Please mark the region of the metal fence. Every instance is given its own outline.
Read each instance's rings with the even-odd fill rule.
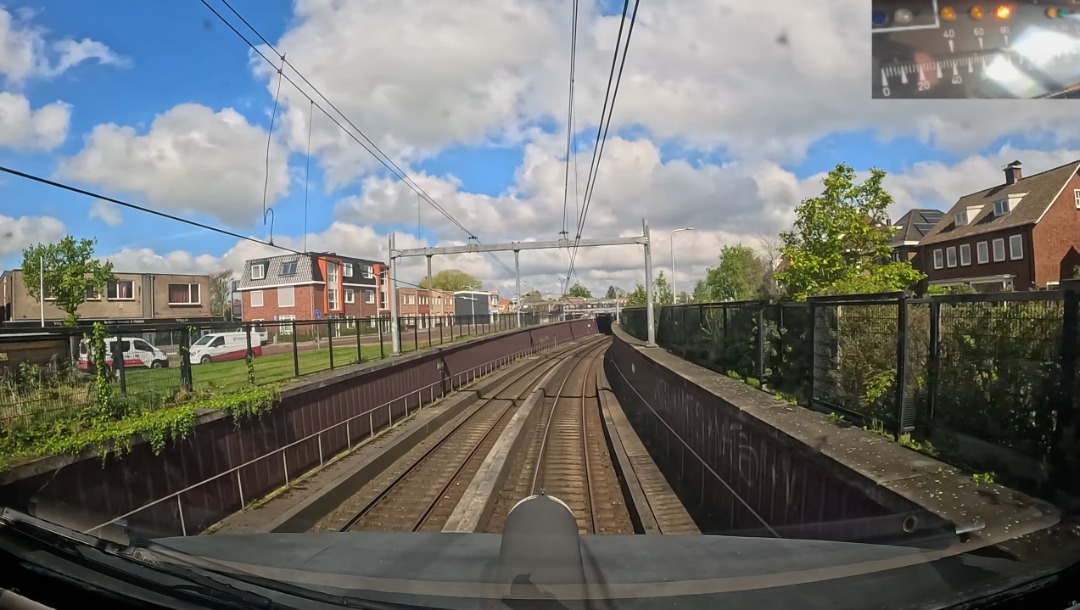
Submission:
[[[957,433],[1019,452],[1043,464],[1049,459],[1062,472],[1080,473],[1080,439],[1075,422],[1080,400],[1076,395],[1077,355],[1080,351],[1079,292],[1071,287],[1056,291],[937,296],[926,299],[907,299],[902,293],[815,298],[803,303],[743,302],[665,306],[658,317],[657,343],[702,366],[740,378],[815,410],[834,412],[859,425],[879,421],[890,432],[925,434],[936,432]],[[644,341],[646,334],[644,309],[626,309],[622,316],[623,329]]]
[[[189,324],[106,324],[106,372],[113,399],[149,408],[172,404],[182,392],[219,392],[281,382],[302,376],[389,357],[392,353],[391,322],[389,317],[249,322],[222,322]],[[97,401],[96,365],[91,344],[92,326],[0,330],[0,430],[45,424],[74,415]],[[495,314],[488,316],[415,316],[398,318],[403,354],[466,339],[519,328],[517,314]],[[521,317],[521,327],[551,322],[542,316]]]

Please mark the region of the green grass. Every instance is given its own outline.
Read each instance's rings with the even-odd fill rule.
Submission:
[[[95,394],[93,376],[68,374],[58,375],[54,373],[51,379],[42,374],[39,381],[0,382],[0,427],[9,426],[13,427],[51,421],[82,409],[91,403]],[[133,368],[125,369],[126,399],[139,401],[150,409],[176,404],[181,387],[179,366],[174,362],[171,367],[159,369]],[[300,377],[296,378],[292,352],[255,357],[252,362],[255,384],[260,386],[276,384],[330,369],[330,348],[298,351]],[[234,391],[249,387],[247,364],[245,360],[192,365],[193,390],[201,394],[215,394]],[[357,364],[359,360],[354,336],[335,338],[334,369]],[[391,351],[388,337],[382,353],[378,343],[361,345],[363,363],[378,360],[384,351],[389,358]],[[417,351],[409,333],[403,334],[402,353]],[[425,331],[420,336],[419,350],[428,349]],[[475,337],[475,335],[455,335],[454,343]],[[121,392],[119,381],[113,381],[113,394],[119,396]],[[433,347],[439,347],[437,335],[433,335]],[[443,345],[451,343],[445,335]]]

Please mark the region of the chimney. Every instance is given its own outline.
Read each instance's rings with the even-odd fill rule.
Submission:
[[[1017,183],[1022,178],[1021,165],[1020,161],[1013,161],[1004,168],[1006,180],[1006,185],[1012,185]]]

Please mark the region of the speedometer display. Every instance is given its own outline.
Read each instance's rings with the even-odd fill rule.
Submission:
[[[1006,99],[1080,96],[1080,0],[988,2],[977,0],[873,0],[871,11],[872,51],[872,93],[874,98],[991,98]]]

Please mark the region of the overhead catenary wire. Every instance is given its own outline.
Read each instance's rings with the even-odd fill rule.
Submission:
[[[633,12],[630,17],[626,40],[622,43],[622,33],[630,0],[624,0],[623,12],[612,61],[604,103],[593,149],[593,156],[587,176],[583,207],[578,222],[574,245],[567,276],[571,276],[574,272],[581,237],[590,207],[597,175],[613,112],[635,22],[640,0],[635,0]],[[620,45],[623,53],[616,78],[615,67],[619,57]]]
[[[269,49],[281,59],[280,76],[349,136],[377,160],[399,180],[407,186],[471,239],[476,239],[476,235],[453,216],[421,187],[383,151],[317,87],[286,58],[285,53],[280,53],[271,42],[226,0],[220,0],[222,4],[246,26]],[[275,67],[274,63],[250,40],[206,0],[200,0],[207,8],[270,66]],[[350,131],[336,118],[285,73],[283,67],[289,67],[306,85],[347,123],[355,132]],[[517,276],[504,261],[492,252],[487,254],[513,277]]]
[[[576,51],[576,45],[578,18],[578,0],[574,0],[572,6],[572,15],[571,36],[567,116],[566,158],[564,180],[564,196],[562,216],[562,235],[566,235],[566,219],[568,204],[569,192],[571,153],[571,140],[573,136],[573,118]],[[576,164],[575,167],[575,205],[577,201],[576,184]]]
[[[160,211],[149,207],[125,201],[68,184],[0,165],[0,172],[91,198],[108,202],[123,207],[199,228],[208,231],[294,254],[323,257],[321,253],[299,250],[239,233],[223,228]],[[395,278],[395,281],[413,287],[420,287],[420,285]]]

